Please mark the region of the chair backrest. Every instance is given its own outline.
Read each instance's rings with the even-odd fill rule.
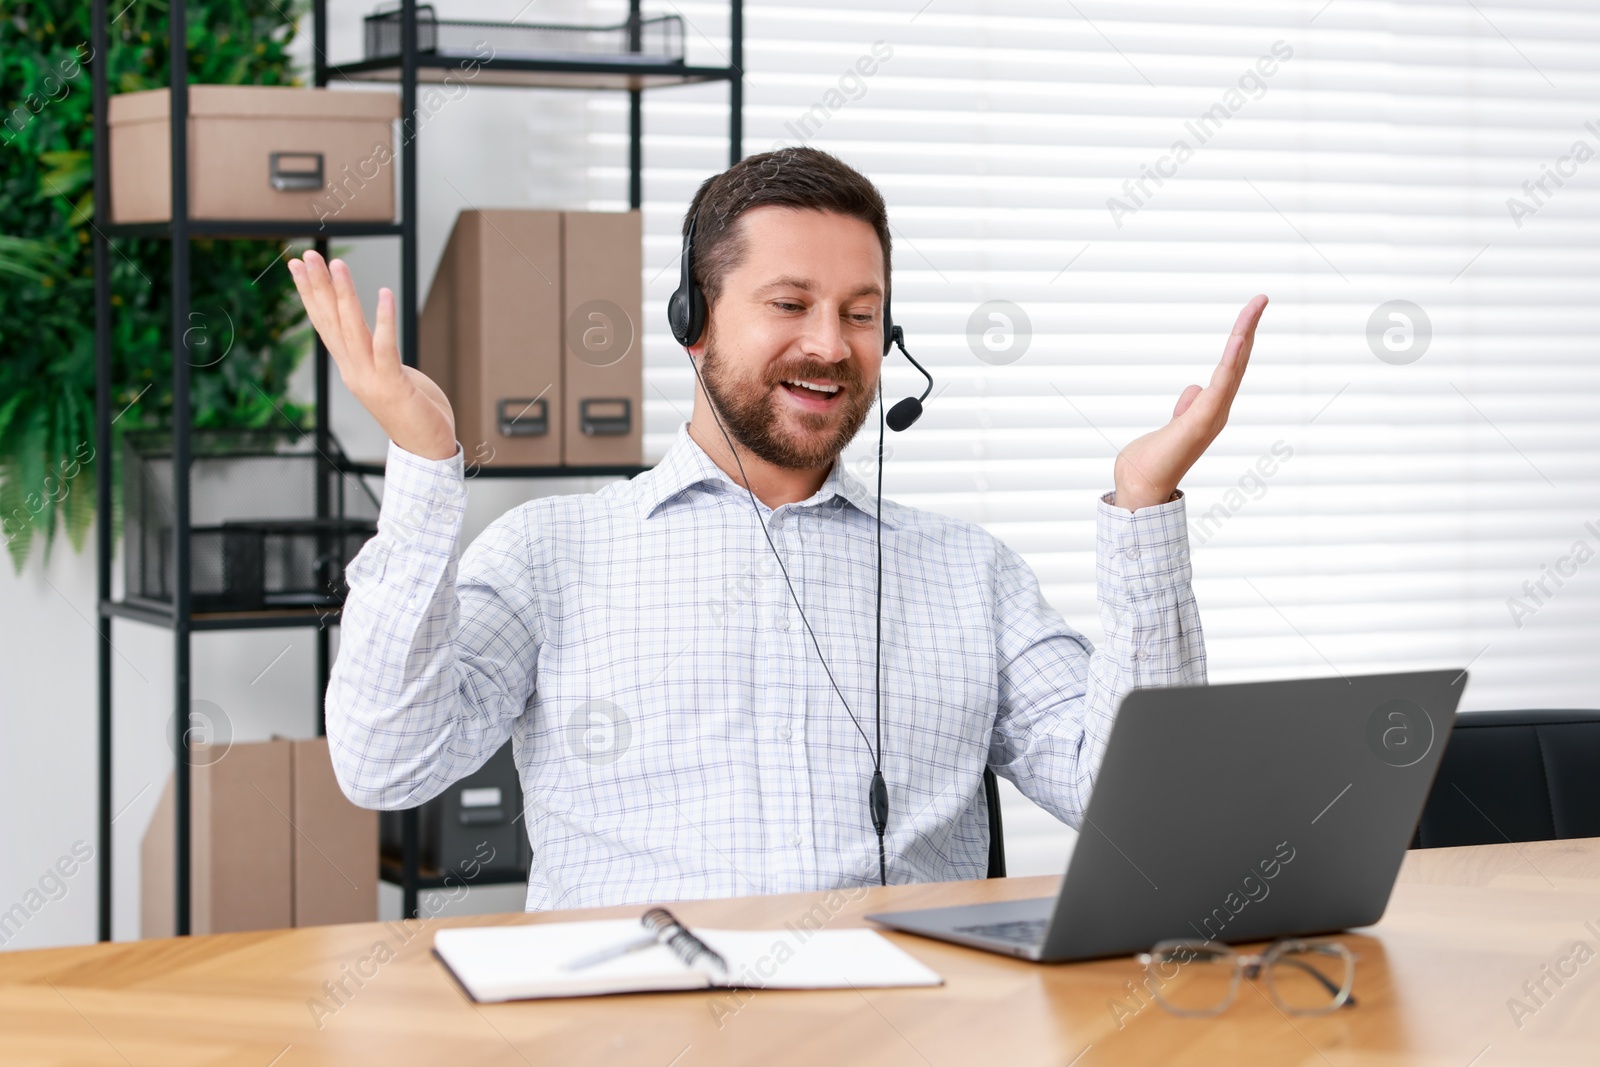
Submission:
[[[983,782],[987,808],[990,835],[988,871],[987,878],[1006,877],[1002,820],[997,779],[992,769],[986,767],[983,773]]]
[[[1600,711],[1569,709],[1461,713],[1458,717],[1412,843],[1419,848],[1600,836]]]

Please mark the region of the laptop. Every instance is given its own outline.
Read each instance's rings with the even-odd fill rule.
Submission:
[[[1121,703],[1058,897],[873,914],[866,918],[894,929],[1040,962],[1070,961],[1138,953],[1167,938],[1242,942],[1321,933],[1374,924],[1382,915],[1435,776],[1468,675],[1464,669],[1391,674],[1133,690]]]

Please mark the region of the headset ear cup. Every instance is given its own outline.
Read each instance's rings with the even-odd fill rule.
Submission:
[[[686,349],[696,343],[703,332],[706,317],[704,296],[698,286],[692,286],[687,292],[681,289],[673,293],[669,299],[668,310],[669,327],[676,341]]]
[[[685,293],[680,289],[674,292],[669,299],[667,310],[670,330],[675,339],[680,345],[687,347],[694,342],[689,337],[689,326]]]
[[[893,344],[894,327],[889,306],[887,302],[884,308],[882,334],[883,338],[882,356],[886,357],[890,354]]]
[[[685,347],[695,344],[701,337],[704,331],[707,318],[707,311],[704,293],[696,283],[690,287],[688,302],[688,331],[689,338],[685,343]]]
[[[693,277],[693,249],[698,217],[697,211],[689,220],[680,254],[680,283],[669,299],[668,308],[669,327],[676,341],[686,349],[696,343],[703,332],[707,315],[704,294]]]

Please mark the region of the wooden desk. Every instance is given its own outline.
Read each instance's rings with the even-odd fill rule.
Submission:
[[[300,1067],[304,1065],[622,1065],[688,1067],[712,1064],[1024,1067],[1038,1065],[1431,1065],[1458,1067],[1600,1064],[1600,954],[1587,961],[1518,1025],[1506,1003],[1515,996],[1535,1008],[1521,987],[1581,941],[1600,953],[1600,839],[1414,852],[1382,923],[1344,938],[1358,953],[1357,1006],[1324,1018],[1287,1018],[1247,986],[1225,1016],[1208,1020],[1179,1019],[1152,1005],[1119,1019],[1110,1005],[1128,996],[1141,971],[1130,958],[1046,967],[898,934],[894,940],[945,976],[946,986],[932,990],[691,992],[477,1006],[469,1002],[430,954],[432,930],[446,926],[638,914],[635,908],[300,929],[0,954],[0,1064],[221,1065]],[[1057,879],[1044,877],[675,904],[688,923],[778,928],[811,912],[832,927],[855,926],[866,911],[1050,894]],[[349,994],[328,993],[341,979]]]

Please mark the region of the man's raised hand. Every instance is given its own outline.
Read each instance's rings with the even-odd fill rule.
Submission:
[[[401,448],[426,459],[448,459],[457,452],[453,411],[440,387],[414,368],[403,366],[398,349],[394,296],[388,288],[379,289],[376,329],[369,332],[347,265],[338,258],[326,263],[316,251],[306,251],[301,259],[290,259],[287,265],[311,321],[337,366],[343,383],[373,416],[390,439]]]
[[[1250,357],[1256,328],[1269,299],[1259,294],[1246,304],[1237,319],[1222,356],[1206,388],[1190,384],[1177,401],[1170,423],[1133,441],[1118,454],[1114,469],[1116,505],[1130,511],[1167,502],[1182,478],[1224,427]]]

